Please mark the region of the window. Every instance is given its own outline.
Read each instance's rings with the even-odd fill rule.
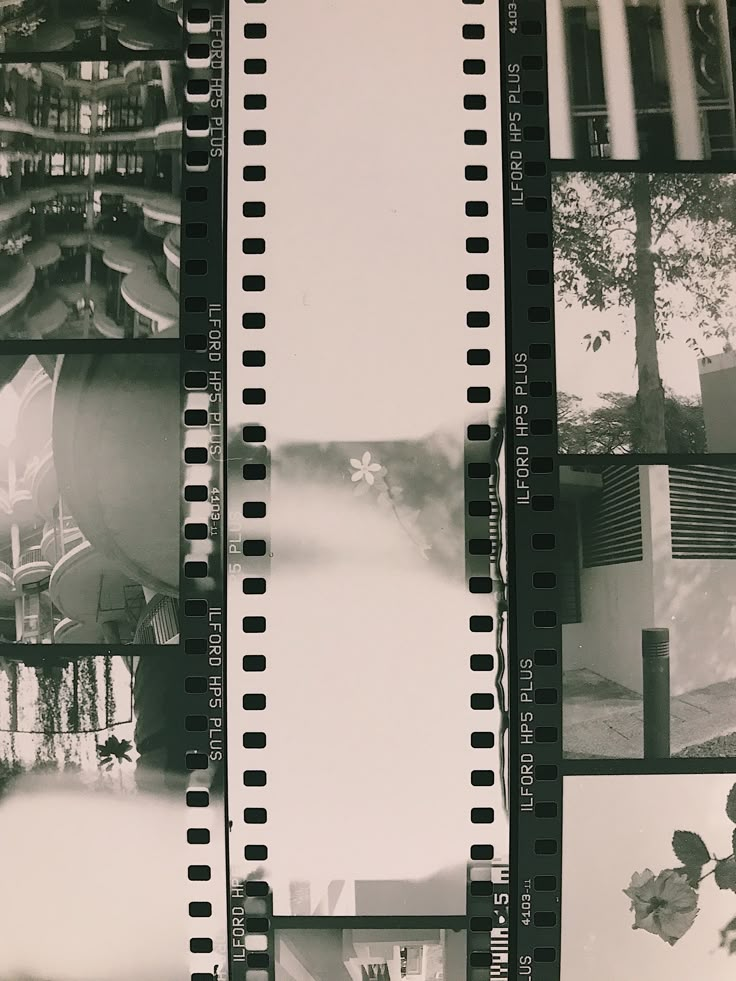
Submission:
[[[603,487],[599,495],[585,504],[582,509],[583,567],[588,568],[643,560],[639,466],[617,465],[605,468],[602,472]]]
[[[736,559],[736,468],[705,465],[690,465],[683,467],[669,467],[669,473],[672,555],[673,559]]]
[[[577,508],[573,504],[562,501],[558,507],[559,523],[559,542],[560,554],[559,577],[560,617],[562,624],[581,623],[581,563],[579,525]]]
[[[400,949],[401,963],[401,972],[402,976],[422,975],[423,949],[421,945],[412,945]]]

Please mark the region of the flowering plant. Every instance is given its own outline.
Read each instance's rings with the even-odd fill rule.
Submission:
[[[734,826],[731,836],[731,854],[721,858],[711,853],[700,835],[690,831],[675,831],[672,841],[673,850],[680,866],[662,871],[656,876],[649,868],[633,874],[629,886],[622,891],[631,901],[630,908],[634,914],[633,929],[641,929],[659,937],[672,946],[679,941],[692,926],[699,912],[699,891],[702,881],[712,876],[719,889],[736,892],[736,784],[731,788],[726,801],[726,815]],[[736,952],[736,916],[721,930],[720,945],[730,953]]]
[[[424,559],[428,559],[428,553],[431,547],[417,526],[417,520],[420,514],[420,510],[406,507],[402,501],[402,488],[388,482],[388,468],[373,460],[371,451],[366,450],[360,458],[351,458],[349,462],[352,469],[351,480],[355,485],[355,493],[359,496],[373,492],[377,495],[377,504],[391,510],[403,530],[420,551]]]
[[[0,254],[5,254],[11,256],[17,256],[22,252],[26,244],[31,241],[31,235],[22,235],[14,238],[12,237],[0,244]]]
[[[45,18],[33,17],[25,19],[10,29],[12,31],[23,37],[30,37],[35,33],[39,26],[45,23]]]

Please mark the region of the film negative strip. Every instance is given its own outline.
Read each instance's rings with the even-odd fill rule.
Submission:
[[[505,400],[503,240],[498,8],[493,4],[313,4],[306,8],[245,1],[231,6],[229,45],[228,238],[228,590],[229,856],[232,976],[264,979],[457,979],[507,976],[509,964],[509,818],[505,507]]]
[[[515,976],[572,980],[588,977],[729,977],[733,970],[733,894],[734,760],[731,637],[732,596],[734,443],[731,430],[733,261],[732,189],[736,146],[733,75],[734,7],[729,2],[509,0],[501,5],[507,279],[510,351],[507,374],[511,609],[512,960]]]
[[[24,0],[0,5],[0,626],[0,849],[3,871],[0,976],[10,978],[227,977],[224,610],[224,259],[222,225],[224,186],[224,14],[215,3],[182,3],[177,0]],[[41,881],[54,884],[56,897],[39,943]]]

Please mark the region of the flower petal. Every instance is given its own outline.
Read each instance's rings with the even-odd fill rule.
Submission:
[[[369,469],[363,472],[365,480],[368,485],[373,485],[375,481],[374,475]]]
[[[377,463],[372,463],[366,466],[368,470],[374,473],[381,471],[382,469],[381,465]]]
[[[355,469],[362,469],[362,464],[360,460],[352,457],[349,461],[351,466]]]
[[[363,473],[362,469],[354,472],[351,476],[351,481],[354,482],[360,481],[363,477]]]
[[[366,466],[370,463],[371,459],[371,454],[369,451],[365,451],[362,457],[362,466]]]

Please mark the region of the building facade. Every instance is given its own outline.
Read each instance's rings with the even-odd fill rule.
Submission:
[[[0,0],[0,50],[19,54],[30,50],[43,52],[90,50],[124,55],[131,52],[178,47],[181,43],[183,16],[183,0]]]
[[[81,337],[156,337],[178,335],[179,289],[182,76],[180,64],[163,60],[148,61],[11,64],[0,66],[0,337],[28,338]]]
[[[276,981],[405,981],[461,981],[467,970],[466,936],[464,932],[433,928],[417,929],[361,929],[343,930],[338,928],[300,929],[289,928],[276,933]]]
[[[554,158],[594,159],[598,158],[641,159],[665,162],[675,159],[732,159],[736,153],[736,138],[727,0],[551,0],[547,0],[548,64],[550,75],[550,123],[551,153]]]
[[[0,394],[6,413],[15,412],[16,418],[0,458],[0,631],[3,643],[38,644],[172,644],[178,642],[178,513],[172,502],[178,500],[177,360],[164,357],[67,355],[22,358]],[[149,426],[155,412],[158,426]]]
[[[562,553],[561,576],[564,670],[586,668],[635,692],[642,692],[641,633],[644,628],[669,628],[672,695],[677,695],[736,677],[736,609],[732,598],[736,595],[736,467],[689,464],[681,466],[643,466],[625,464],[597,467],[560,467],[561,492],[559,523]]]

